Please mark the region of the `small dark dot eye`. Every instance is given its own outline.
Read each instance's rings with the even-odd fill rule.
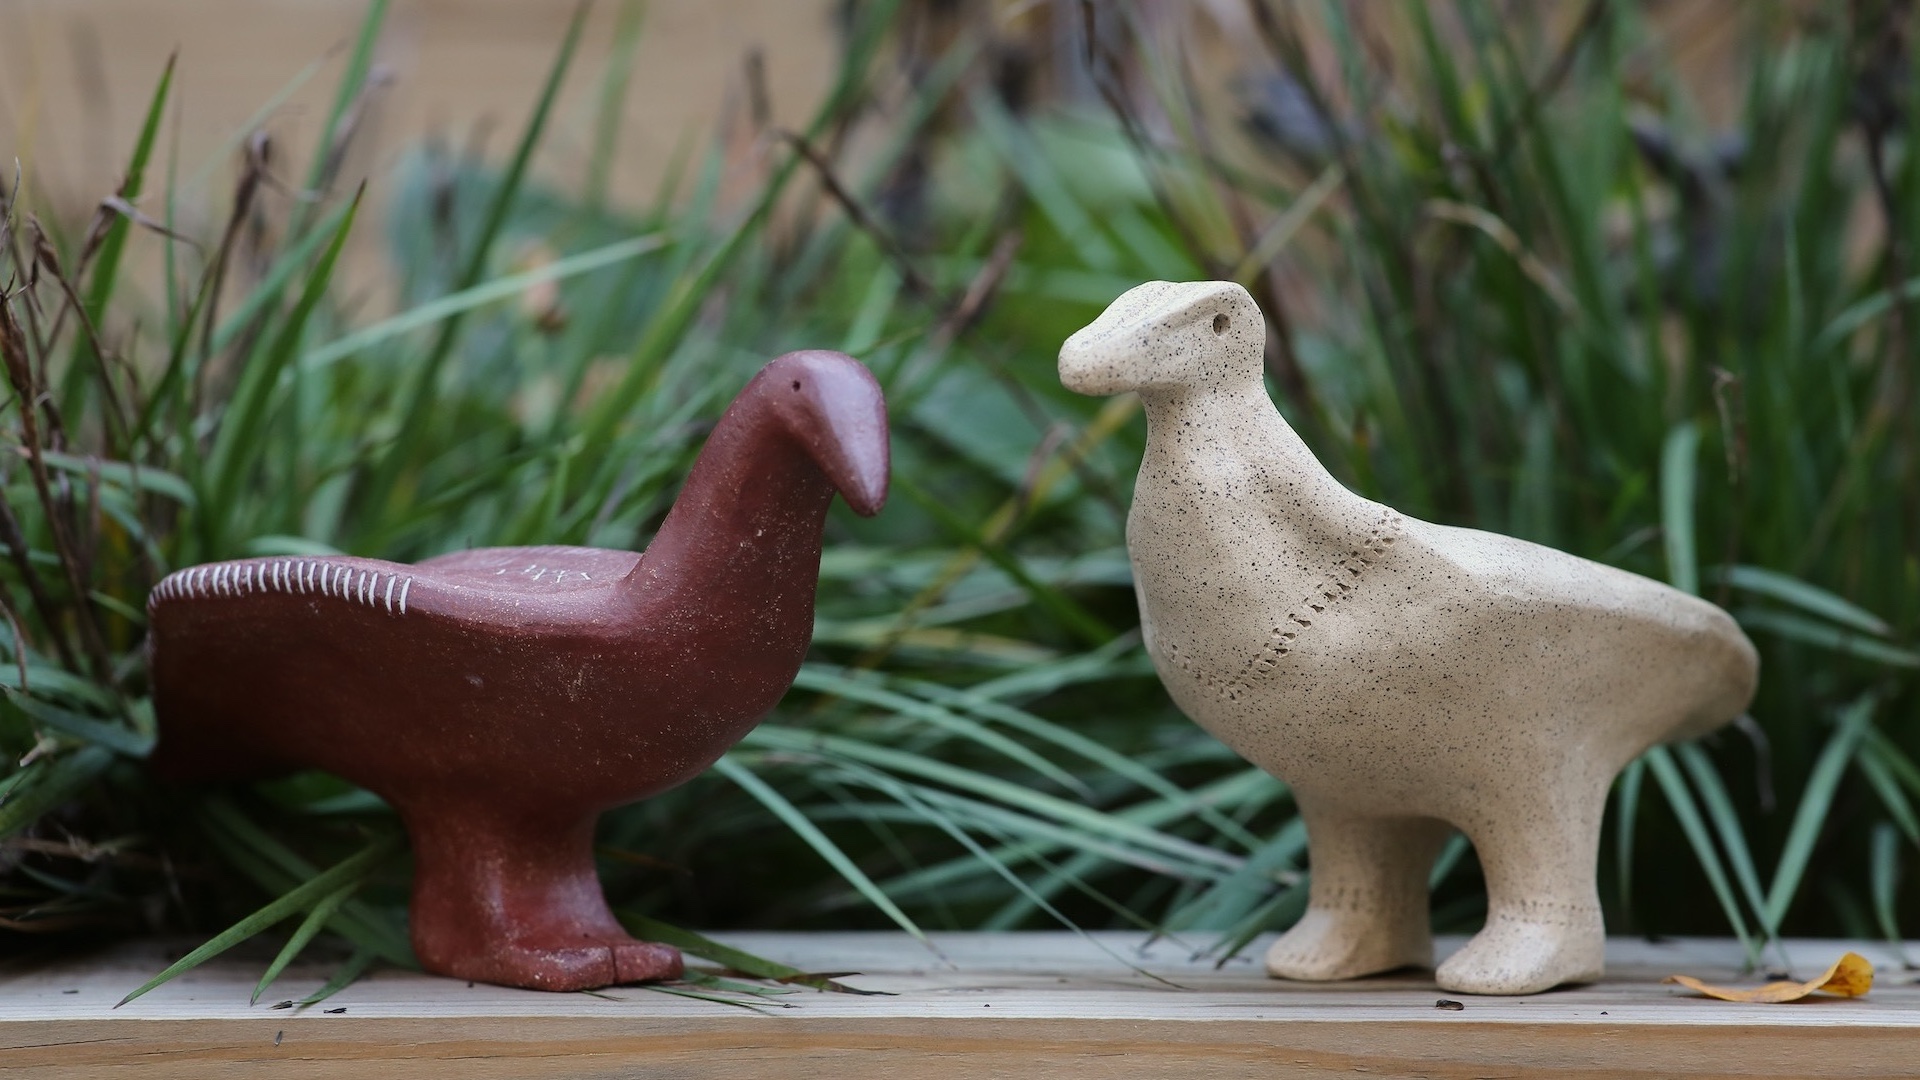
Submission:
[[[791,383],[792,390],[797,391],[801,389],[801,381],[796,380]]]
[[[1223,313],[1215,316],[1212,322],[1212,326],[1213,332],[1217,335],[1223,335],[1227,330],[1229,326],[1229,319],[1227,315]]]

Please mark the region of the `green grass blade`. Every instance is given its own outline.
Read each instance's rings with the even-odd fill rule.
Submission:
[[[359,881],[353,881],[321,899],[310,911],[266,970],[252,994],[249,1004],[257,1004],[261,997],[290,963],[297,957],[333,916],[339,908],[359,887]]]
[[[1046,819],[922,785],[900,785],[900,789],[910,790],[916,803],[936,807],[947,821],[965,824],[1010,840],[1017,838],[1031,850],[1035,857],[1052,850],[1069,850],[1097,856],[1112,862],[1138,867],[1160,875],[1207,882],[1225,877],[1218,866],[1172,861],[1161,854],[1144,852],[1096,833],[1059,825]],[[852,767],[845,761],[834,762],[844,768]],[[887,791],[897,790],[890,779]]]
[[[1920,815],[1916,815],[1913,804],[1885,760],[1883,747],[1879,739],[1885,738],[1874,731],[1862,744],[1856,761],[1893,821],[1916,848],[1920,851]]]
[[[642,939],[669,945],[685,953],[720,964],[726,969],[763,979],[788,980],[807,975],[801,970],[718,942],[699,934],[629,910],[615,912],[619,920],[631,933]]]
[[[334,157],[340,137],[340,126],[348,111],[364,91],[371,68],[374,51],[389,5],[389,0],[371,0],[361,23],[353,50],[349,56],[326,119],[321,127],[305,183],[305,191],[317,196],[326,178],[326,171]],[[297,209],[291,235],[297,237],[304,234],[305,208]]]
[[[1114,816],[1135,824],[1151,827],[1165,826],[1187,813],[1190,802],[1199,801],[1251,811],[1264,808],[1286,792],[1286,788],[1260,769],[1245,768],[1240,771],[1201,787],[1191,793],[1175,799],[1160,799],[1132,805],[1116,812]],[[906,895],[943,889],[981,868],[974,860],[957,859],[904,874],[888,881],[887,886],[890,895]],[[1028,843],[1010,846],[995,853],[997,859],[1010,863],[1025,860],[1054,849],[1046,843]]]
[[[269,893],[283,893],[317,874],[315,867],[261,829],[224,798],[212,796],[202,803],[209,835],[232,861]],[[348,900],[333,921],[332,928],[355,944],[401,967],[418,967],[405,932],[383,913],[359,900]]]
[[[1920,764],[1915,763],[1886,735],[1876,728],[1869,728],[1863,744],[1869,748],[1874,759],[1915,796],[1920,797]]]
[[[783,822],[840,874],[843,879],[910,935],[924,943],[928,941],[924,932],[829,838],[795,806],[758,776],[728,755],[715,762],[714,768],[744,790]]]
[[[1873,321],[1888,314],[1896,305],[1904,306],[1920,299],[1920,276],[1903,282],[1897,293],[1889,289],[1881,289],[1843,311],[1828,324],[1814,340],[1812,347],[1813,354],[1824,354],[1840,344]]]
[[[437,298],[383,320],[367,325],[309,351],[298,361],[303,369],[316,370],[390,339],[441,322],[483,306],[521,295],[532,287],[588,273],[662,248],[667,242],[663,234],[653,233],[618,241],[521,272],[501,277]]]
[[[1695,537],[1695,504],[1699,431],[1693,422],[1682,422],[1669,432],[1662,449],[1660,483],[1661,519],[1669,582],[1675,587],[1691,594],[1698,594],[1698,576]]]
[[[1847,766],[1854,757],[1865,733],[1869,730],[1877,703],[1872,696],[1863,696],[1843,711],[1836,731],[1822,751],[1809,775],[1766,897],[1767,919],[1776,926],[1782,922],[1795,897]]]
[[[1884,822],[1876,824],[1872,835],[1870,861],[1872,899],[1876,921],[1882,934],[1902,964],[1910,969],[1914,966],[1906,952],[1897,914],[1897,899],[1901,870],[1900,866],[1899,837],[1892,825]]]
[[[1731,567],[1715,566],[1708,571],[1707,579],[1783,602],[1806,613],[1867,634],[1884,637],[1892,632],[1886,621],[1828,591],[1786,574],[1754,566],[1736,565]]]
[[[318,224],[277,255],[264,275],[213,332],[207,346],[207,356],[219,356],[271,306],[278,303],[289,283],[336,233],[343,218],[356,207],[350,202],[333,207]],[[210,282],[197,292],[194,303],[175,340],[169,363],[143,407],[134,430],[137,440],[152,436],[160,417],[170,409],[178,408],[186,392],[189,375],[189,341],[209,295]]]
[[[495,185],[476,238],[454,289],[464,292],[480,283],[497,237],[520,190],[577,47],[588,10],[584,3],[576,8],[536,104],[508,166]],[[413,463],[422,439],[435,428],[428,416],[438,390],[439,375],[448,359],[462,323],[461,312],[455,312],[438,322],[438,334],[418,368],[398,414],[401,420],[398,435],[369,481],[367,496],[373,506],[384,506],[401,472]]]
[[[1050,663],[1011,673],[974,686],[968,693],[972,696],[992,700],[1040,697],[1076,684],[1130,677],[1149,679],[1157,678],[1141,644],[1138,632],[1129,632],[1095,649]]]
[[[823,665],[804,665],[792,683],[795,687],[883,708],[923,722],[956,736],[972,741],[1030,769],[1064,788],[1090,800],[1093,794],[1080,779],[1016,741],[937,705],[857,679]]]
[[[914,683],[917,692],[938,702],[966,710],[1018,729],[1077,755],[1118,777],[1123,778],[1163,799],[1184,803],[1191,813],[1229,839],[1249,850],[1262,846],[1262,841],[1239,823],[1225,817],[1208,804],[1192,797],[1186,790],[1162,777],[1158,772],[1096,740],[1032,714],[981,695],[928,683]]]
[[[308,266],[324,245],[330,245],[339,235],[350,214],[356,214],[361,200],[358,194],[355,199],[336,205],[306,233],[276,256],[259,282],[215,328],[208,343],[209,355],[218,355],[234,344],[256,319],[277,303],[300,270]]]
[[[1615,793],[1615,847],[1618,900],[1625,925],[1629,928],[1635,927],[1633,900],[1634,856],[1640,803],[1646,769],[1645,761],[1637,758],[1625,768],[1619,778]]]
[[[203,191],[216,169],[230,165],[235,154],[249,137],[263,129],[304,86],[323,70],[336,50],[330,50],[310,61],[270,95],[241,123],[228,129],[227,133],[213,149],[205,154],[184,185],[186,191]]]
[[[126,214],[114,214],[91,264],[83,308],[89,322],[96,327],[101,326],[116,290],[123,253],[133,223]],[[150,101],[142,127],[117,194],[128,204],[136,204],[143,190],[145,172],[155,144],[175,71],[178,53],[170,55]],[[68,374],[69,380],[63,399],[64,415],[74,419],[80,415],[78,392],[85,384],[82,380],[90,370],[98,370],[102,378],[113,377],[103,369],[104,359],[94,351],[92,343],[83,332],[78,339],[75,364]]]
[[[1110,271],[1118,268],[1122,258],[1093,215],[1060,178],[1045,154],[1034,145],[1030,131],[1016,121],[996,95],[983,89],[968,98],[983,136],[1005,165],[1018,177],[1021,185],[1064,238],[1082,263],[1093,270]]]
[[[268,401],[283,371],[294,357],[309,320],[324,296],[365,192],[364,185],[355,195],[315,268],[309,275],[298,301],[282,323],[263,357],[248,364],[240,376],[214,442],[208,464],[211,492],[210,507],[233,506],[243,472],[257,464],[258,440],[268,418]]]
[[[1429,891],[1439,888],[1464,861],[1464,856],[1472,845],[1463,833],[1456,832],[1447,838],[1428,876],[1428,885]]]
[[[71,704],[85,706],[97,713],[110,713],[121,705],[114,695],[95,683],[58,666],[34,663],[30,655],[27,667],[27,683],[36,697],[43,699],[56,698]],[[18,667],[12,663],[0,664],[0,686],[18,690],[26,690],[21,684]]]
[[[1728,881],[1722,862],[1682,775],[1666,747],[1653,747],[1642,757],[1662,790],[1720,905],[1751,964],[1757,964],[1761,955],[1760,946],[1749,933],[1737,899]]]
[[[1238,924],[1241,919],[1268,899],[1276,884],[1287,887],[1298,883],[1297,860],[1307,851],[1307,836],[1304,818],[1295,817],[1278,830],[1269,842],[1250,854],[1242,866],[1202,891],[1191,901],[1168,914],[1164,924],[1171,931],[1198,929],[1226,930]]]
[[[121,1006],[252,937],[346,886],[361,880],[384,861],[399,851],[402,845],[398,835],[391,835],[377,840],[366,848],[282,895],[206,942],[124,997],[115,1007]]]
[[[1216,968],[1223,967],[1249,945],[1255,937],[1271,930],[1283,930],[1294,924],[1305,913],[1310,897],[1310,875],[1303,875],[1301,881],[1279,893],[1245,918],[1238,926],[1212,945],[1208,951],[1216,957]]]
[[[313,993],[295,1001],[298,1007],[309,1007],[323,1002],[347,987],[367,971],[378,958],[377,953],[363,948],[356,950],[329,981]]]
[[[587,446],[607,446],[621,423],[650,390],[662,366],[685,335],[721,277],[747,249],[748,240],[757,235],[796,172],[801,157],[795,151],[775,171],[755,203],[710,254],[673,280],[629,355],[629,367],[616,384],[595,403],[582,424],[580,432]],[[883,30],[891,22],[901,0],[879,0],[858,9],[860,23],[832,91],[807,127],[806,138],[813,140],[858,97],[869,65],[884,46]]]
[[[1751,850],[1735,807],[1713,762],[1698,745],[1682,744],[1671,748],[1692,780],[1742,893],[1760,922],[1760,928],[1766,942],[1779,948],[1779,923],[1770,917]],[[1783,966],[1790,967],[1782,952]]]
[[[1063,592],[1037,579],[1003,546],[988,538],[984,531],[905,475],[901,474],[892,477],[892,486],[907,496],[958,540],[985,557],[1015,581],[1039,603],[1089,645],[1097,646],[1114,639],[1116,632]]]
[[[135,731],[115,720],[81,714],[37,699],[9,688],[4,690],[7,702],[18,708],[34,721],[84,741],[134,759],[144,759],[150,752],[155,741],[151,736]]]
[[[1239,858],[1079,804],[1068,802],[1004,779],[923,756],[841,736],[800,732],[764,725],[750,734],[748,742],[803,753],[830,753],[898,774],[917,776],[1017,808],[1124,843],[1159,852],[1201,865],[1214,865],[1230,871],[1243,863]]]
[[[962,846],[977,861],[983,864],[1015,890],[1026,901],[1044,912],[1058,923],[1138,974],[1163,984],[1167,981],[1144,969],[1100,940],[1089,934],[1031,885],[1015,873],[937,807],[926,803],[912,786],[901,783],[879,771],[853,765],[849,771],[861,781],[889,794],[903,805],[921,814],[926,821],[938,828]]]
[[[812,973],[729,946],[702,935],[629,910],[614,912],[626,929],[641,939],[669,945],[687,954],[719,964],[727,969],[758,978],[794,985],[867,996],[892,996],[889,992],[860,990],[849,987],[826,975]]]
[[[113,762],[114,752],[103,746],[87,746],[56,758],[39,760],[20,772],[0,805],[0,840],[10,837],[37,822],[42,816],[94,784]]]
[[[611,38],[608,57],[601,81],[593,126],[594,138],[583,194],[584,207],[595,214],[604,211],[624,110],[623,106],[630,82],[644,19],[645,5],[641,0],[626,0],[620,6]]]
[[[130,492],[146,492],[159,495],[188,508],[196,504],[195,494],[185,479],[167,471],[143,465],[136,468],[124,462],[106,461],[55,451],[42,451],[41,458],[50,468],[84,479],[96,478]]]
[[[646,983],[637,988],[645,991],[745,1009],[753,1012],[767,1014],[768,1007],[792,1008],[791,1004],[780,1002],[765,1002],[757,1000],[747,1000],[670,985],[658,983]],[[585,991],[590,994],[598,994],[592,991]]]
[[[798,993],[797,988],[775,986],[771,987],[713,975],[704,972],[687,970],[679,981],[705,989],[725,993],[740,994],[766,998],[773,998]],[[772,1001],[766,1003],[782,1007],[793,1007],[788,1003]]]
[[[1733,612],[1737,620],[1747,629],[1775,633],[1787,639],[1875,663],[1904,668],[1920,668],[1920,650],[1905,648],[1862,637],[1854,631],[1784,612],[1740,607]]]

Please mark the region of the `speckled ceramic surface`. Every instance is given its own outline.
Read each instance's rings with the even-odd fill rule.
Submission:
[[[1274,976],[1331,980],[1432,962],[1425,883],[1438,847],[1455,827],[1474,843],[1487,875],[1490,909],[1485,928],[1437,970],[1440,986],[1461,993],[1524,994],[1601,975],[1604,934],[1594,874],[1605,799],[1615,773],[1652,744],[1695,737],[1736,717],[1752,698],[1758,656],[1734,622],[1716,606],[1654,581],[1510,537],[1422,522],[1349,492],[1321,466],[1276,410],[1261,380],[1265,322],[1249,295],[1235,283],[1148,283],[1129,291],[1061,348],[1060,379],[1082,394],[1140,393],[1150,431],[1126,532],[1147,647],[1174,701],[1200,725],[1293,788],[1308,827],[1312,875],[1308,913],[1266,956]]]

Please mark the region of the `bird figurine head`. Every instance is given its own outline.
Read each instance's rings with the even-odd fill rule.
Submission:
[[[864,516],[873,516],[884,506],[888,492],[890,457],[886,408],[881,389],[869,369],[851,357],[834,351],[810,350],[788,353],[767,364],[740,396],[743,402],[754,399],[776,417],[788,436],[804,451],[853,510]]]
[[[1262,314],[1247,291],[1237,283],[1218,281],[1180,283],[1156,281],[1139,285],[1120,296],[1097,319],[1073,335],[1062,345],[1058,362],[1060,380],[1071,391],[1093,395],[1236,386],[1259,380],[1266,333]]]

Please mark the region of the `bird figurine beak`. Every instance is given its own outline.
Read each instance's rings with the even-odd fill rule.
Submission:
[[[1139,389],[1153,381],[1152,376],[1161,352],[1150,346],[1182,323],[1196,303],[1217,286],[1209,284],[1152,281],[1133,288],[1114,301],[1100,316],[1065,340],[1058,355],[1058,373],[1064,388],[1090,396],[1109,396]]]
[[[843,460],[826,469],[829,478],[852,510],[864,517],[872,517],[882,509],[888,497],[890,464],[884,424],[877,439],[867,440],[864,445],[842,443]]]
[[[1114,377],[1110,365],[1102,363],[1098,342],[1089,339],[1083,331],[1072,336],[1063,344],[1058,357],[1058,373],[1062,385],[1070,391],[1091,396],[1107,396],[1121,392],[1123,388]]]
[[[770,366],[769,377],[787,381],[785,386],[773,390],[778,395],[792,394],[800,414],[810,415],[810,422],[796,423],[792,428],[826,478],[856,513],[870,518],[879,512],[888,497],[890,465],[889,429],[883,393],[869,369],[850,357],[825,350],[787,354],[775,377]]]

